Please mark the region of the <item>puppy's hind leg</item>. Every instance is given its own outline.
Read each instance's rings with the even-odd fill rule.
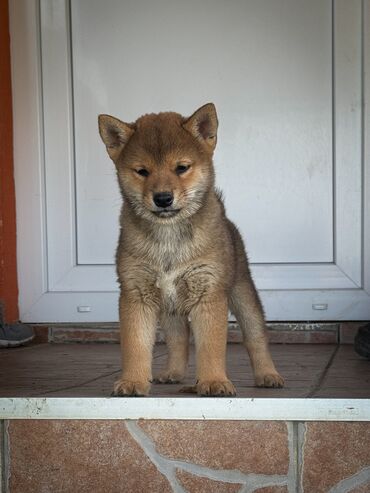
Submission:
[[[166,342],[168,350],[167,368],[154,378],[153,382],[158,383],[177,383],[181,382],[185,374],[188,360],[189,348],[189,325],[187,317],[181,316],[164,314],[161,318],[161,326],[165,333]]]
[[[244,344],[249,354],[254,373],[255,383],[257,387],[283,387],[284,381],[275,368],[269,350],[262,307],[256,290],[248,271],[243,279],[239,278],[233,288],[230,299],[230,309],[234,314],[238,322],[242,332]]]

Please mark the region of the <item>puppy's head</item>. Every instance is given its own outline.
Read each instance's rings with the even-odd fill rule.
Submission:
[[[119,183],[124,197],[136,214],[153,222],[172,223],[190,216],[197,212],[203,204],[204,196],[214,184],[214,174],[212,160],[213,152],[216,146],[218,121],[215,106],[209,103],[199,109],[188,119],[176,113],[165,113],[144,115],[134,123],[125,123],[111,116],[99,115],[99,132],[109,155],[116,165]]]

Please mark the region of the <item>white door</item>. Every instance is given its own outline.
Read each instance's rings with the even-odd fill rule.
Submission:
[[[213,101],[218,109],[220,128],[215,160],[218,185],[224,192],[227,211],[245,238],[254,277],[269,320],[357,320],[370,318],[369,276],[369,200],[367,147],[363,98],[368,96],[368,82],[363,78],[364,48],[368,49],[368,39],[363,39],[369,1],[321,0],[122,0],[40,0],[20,0],[11,4],[16,179],[18,212],[18,246],[21,320],[30,322],[117,321],[117,288],[114,265],[114,253],[117,241],[120,200],[114,168],[97,133],[97,114],[108,113],[130,122],[144,113],[173,110],[187,115],[206,102]]]

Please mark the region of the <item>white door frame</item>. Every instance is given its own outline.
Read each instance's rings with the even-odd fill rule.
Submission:
[[[69,2],[64,0],[18,0],[10,3],[10,12],[14,129],[14,154],[17,212],[19,303],[21,320],[25,322],[97,322],[118,320],[118,294],[113,265],[77,265],[75,243],[73,125],[73,108],[71,62]],[[334,209],[334,262],[311,264],[252,264],[253,276],[260,291],[268,320],[370,320],[370,33],[370,0],[333,0],[333,101]],[[93,289],[98,278],[99,291]],[[113,314],[107,321],[107,313]]]

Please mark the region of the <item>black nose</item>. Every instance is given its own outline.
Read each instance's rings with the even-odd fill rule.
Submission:
[[[159,192],[161,193],[156,193],[153,195],[153,199],[156,206],[161,207],[163,208],[168,207],[173,203],[173,194],[170,192]]]

